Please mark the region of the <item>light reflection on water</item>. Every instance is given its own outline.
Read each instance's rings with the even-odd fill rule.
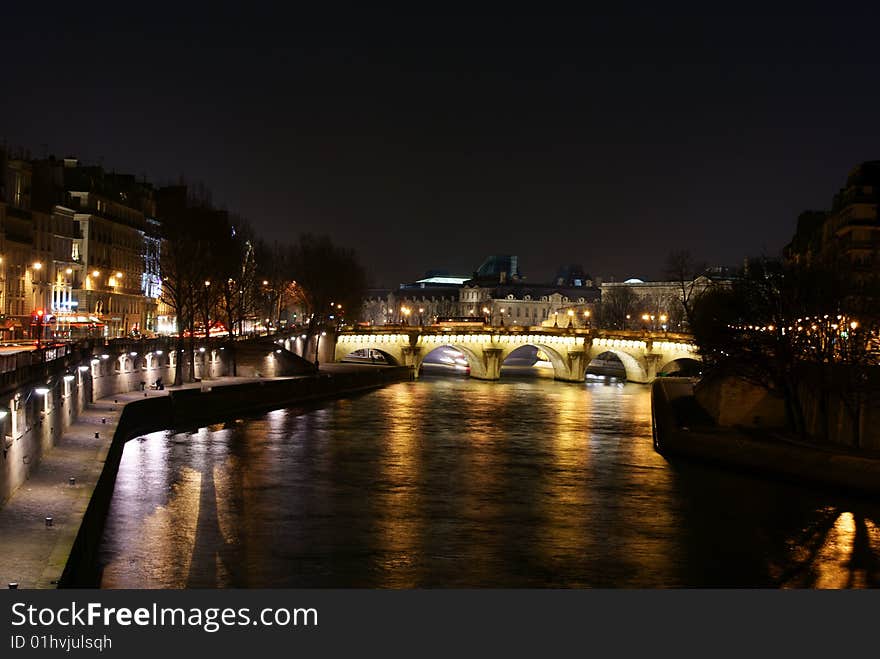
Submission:
[[[651,449],[649,388],[598,381],[585,386],[511,377],[494,384],[459,378],[436,378],[396,385],[314,409],[277,410],[256,418],[180,434],[156,433],[126,446],[101,550],[104,587],[165,588],[206,587],[650,587],[705,586],[860,587],[880,586],[880,503],[844,500],[820,491],[684,462],[669,463]]]

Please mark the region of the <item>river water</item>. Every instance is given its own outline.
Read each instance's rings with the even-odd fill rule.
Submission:
[[[293,408],[185,433],[157,432],[127,443],[100,551],[104,588],[271,587],[652,587],[711,586],[860,587],[880,585],[880,502],[843,498],[824,491],[682,461],[667,461],[651,448],[649,387],[599,379],[580,386],[538,378],[505,378],[495,383],[437,376],[307,408]]]

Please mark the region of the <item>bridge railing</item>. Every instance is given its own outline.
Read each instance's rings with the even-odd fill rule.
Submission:
[[[454,327],[435,325],[418,326],[401,324],[387,324],[376,326],[343,328],[339,335],[370,335],[403,334],[417,335],[421,334],[436,335],[448,334],[461,335],[483,335],[487,334],[508,335],[526,335],[537,334],[553,336],[575,336],[589,338],[605,338],[693,343],[693,336],[689,334],[658,331],[597,329],[585,328],[567,328],[536,326],[495,326],[489,325],[475,326],[471,325]]]

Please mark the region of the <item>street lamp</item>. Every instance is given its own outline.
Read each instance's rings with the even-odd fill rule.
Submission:
[[[588,329],[592,328],[591,327],[591,314],[590,310],[585,310],[584,313],[585,319],[585,323]]]
[[[567,312],[567,314],[569,318],[568,325],[568,329],[571,329],[573,326],[573,321],[574,311],[570,308]]]
[[[484,322],[488,325],[490,321],[490,309],[485,306],[481,309],[484,315]],[[472,313],[473,315],[473,310]]]
[[[660,315],[661,326],[665,334],[668,330],[668,327],[667,322],[668,318],[666,314],[664,313]]]
[[[405,324],[409,326],[409,317],[411,313],[411,309],[405,306],[401,308],[401,311],[405,318],[406,319]]]
[[[500,317],[500,326],[504,327],[504,316],[505,310],[506,309],[503,308],[499,309]]]

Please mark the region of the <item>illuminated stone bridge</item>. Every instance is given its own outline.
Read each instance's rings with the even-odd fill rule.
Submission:
[[[649,384],[672,363],[681,360],[701,360],[691,335],[682,334],[621,331],[568,330],[542,327],[526,328],[495,328],[469,329],[431,327],[415,328],[396,328],[378,327],[373,329],[341,332],[337,337],[334,354],[338,363],[354,353],[367,354],[368,349],[381,353],[390,364],[411,366],[417,377],[426,356],[436,349],[447,346],[454,348],[466,356],[472,377],[488,380],[500,379],[502,363],[516,350],[526,346],[535,347],[544,353],[552,365],[556,380],[583,382],[589,363],[604,353],[613,353],[622,363],[629,381]]]

